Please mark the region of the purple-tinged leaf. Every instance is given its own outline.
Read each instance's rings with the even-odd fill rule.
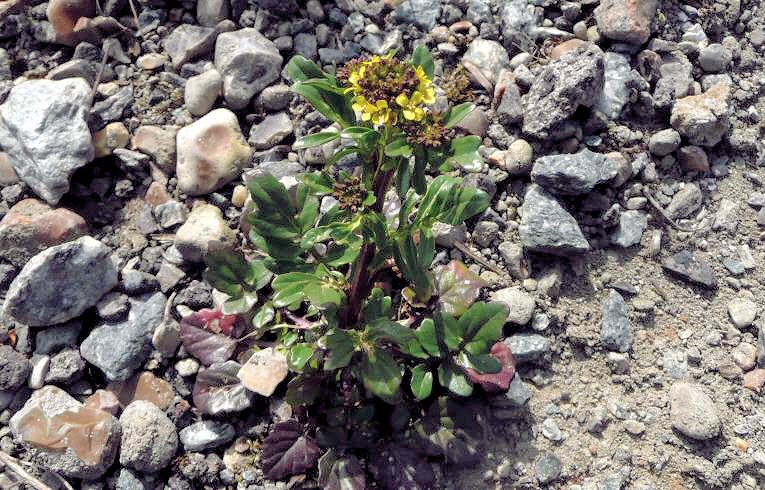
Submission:
[[[437,292],[442,311],[452,316],[459,317],[470,307],[480,294],[480,289],[489,285],[478,275],[471,271],[460,261],[453,260],[448,265],[436,267],[434,271]]]
[[[410,490],[427,490],[433,487],[436,479],[430,464],[424,456],[414,450],[396,445],[390,444],[381,451],[372,451],[370,455],[370,470],[375,479],[382,488],[389,490],[405,489]]]
[[[193,391],[193,400],[196,407],[204,414],[213,415],[241,412],[251,406],[254,395],[241,384],[237,376],[241,365],[234,361],[228,361],[220,364],[214,364],[208,368],[202,370],[198,373]]]
[[[471,381],[480,385],[487,393],[497,393],[507,391],[514,376],[516,363],[511,351],[509,347],[502,342],[497,342],[491,347],[490,355],[499,361],[502,367],[500,371],[496,373],[481,373],[474,369],[463,366],[464,370]]]
[[[237,346],[237,341],[232,337],[237,337],[242,334],[244,327],[238,315],[225,315],[218,310],[201,310],[182,319],[180,325],[180,335],[185,349],[205,365],[224,362],[231,358]]]
[[[323,490],[364,490],[366,487],[366,481],[365,474],[357,458],[351,455],[342,455],[337,453],[335,449],[330,449],[320,458],[318,463],[319,471],[319,484]]]
[[[321,453],[320,449],[312,438],[303,434],[301,426],[295,421],[286,421],[275,425],[263,442],[260,459],[266,477],[271,480],[279,480],[289,476],[303,473],[315,466]]]

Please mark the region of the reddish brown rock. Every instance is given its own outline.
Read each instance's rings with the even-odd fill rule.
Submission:
[[[585,46],[589,44],[588,42],[578,39],[571,39],[561,43],[556,46],[551,50],[549,55],[550,59],[554,60],[558,59],[565,54],[569,52]]]
[[[167,202],[171,200],[171,196],[167,192],[165,186],[155,181],[150,184],[145,196],[145,201],[152,206],[156,206]]]
[[[56,33],[57,41],[64,44],[73,45],[83,41],[90,41],[99,39],[94,39],[97,35],[88,21],[96,15],[96,5],[95,0],[51,0],[48,5],[47,12],[47,16],[53,27]]]
[[[753,391],[759,393],[765,383],[765,369],[756,369],[751,371],[744,374],[743,381],[743,385],[744,387]]]
[[[707,172],[710,170],[708,157],[705,151],[699,146],[690,145],[683,147],[678,150],[678,158],[683,169],[688,172],[694,171],[699,172]]]
[[[147,371],[136,375],[124,382],[109,383],[108,389],[114,392],[119,400],[120,404],[124,407],[135,401],[147,401],[152,403],[162,410],[166,410],[173,401],[175,394],[171,385],[166,381],[157,377],[152,373]]]
[[[0,257],[17,266],[22,266],[33,256],[49,247],[73,240],[86,234],[88,230],[87,224],[83,218],[74,212],[64,208],[54,208],[36,199],[29,198],[21,201],[11,208],[7,215],[0,222]]]
[[[594,12],[599,32],[607,38],[634,44],[643,44],[649,39],[657,8],[658,0],[602,0]]]
[[[116,416],[120,409],[120,403],[116,395],[111,391],[100,389],[84,400],[84,406],[89,408],[102,410]]]

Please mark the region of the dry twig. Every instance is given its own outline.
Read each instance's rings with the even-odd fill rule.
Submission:
[[[694,228],[688,228],[680,225],[671,218],[666,212],[661,205],[653,196],[648,188],[649,187],[643,187],[643,194],[647,199],[649,203],[671,226],[679,231],[690,233],[693,233],[704,230],[707,226],[701,226]]]
[[[506,273],[506,271],[504,271],[487,260],[479,254],[470,249],[467,245],[459,241],[455,241],[454,246],[460,251],[471,258],[476,262],[488,269],[498,274],[502,275]]]

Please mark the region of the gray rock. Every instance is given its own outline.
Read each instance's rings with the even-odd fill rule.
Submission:
[[[121,432],[118,420],[112,416],[108,416],[105,429],[107,433],[105,444],[97,454],[97,461],[87,461],[80,458],[73,449],[68,447],[63,451],[58,449],[52,450],[30,444],[25,444],[30,458],[37,464],[49,470],[66,477],[90,480],[100,478],[114,462],[119,445]],[[17,438],[23,440],[22,423],[31,410],[41,409],[47,417],[53,417],[67,411],[77,411],[83,405],[61,389],[54,386],[47,386],[34,392],[22,409],[15,413],[10,422],[10,429]]]
[[[510,405],[516,408],[522,408],[527,404],[532,397],[532,393],[527,384],[522,380],[518,374],[516,374],[511,382],[510,386],[505,396],[506,400],[510,403]]]
[[[151,341],[153,332],[163,319],[166,298],[161,292],[154,292],[130,299],[130,311],[127,318],[120,321],[106,322],[95,328],[81,344],[81,353],[83,358],[103,371],[110,381],[123,381],[130,377],[136,369],[140,367],[150,354],[152,345]]]
[[[509,81],[507,83],[499,105],[497,106],[496,113],[503,125],[507,126],[521,122],[523,119],[522,99],[520,91],[516,83]],[[514,174],[511,169],[507,169]]]
[[[506,304],[509,309],[507,321],[516,325],[527,325],[533,315],[535,308],[535,301],[533,297],[519,287],[511,287],[502,289],[492,293],[492,300]]]
[[[184,204],[177,201],[172,200],[156,206],[153,211],[161,227],[167,229],[184,223],[187,218],[187,210]]]
[[[538,334],[524,333],[519,333],[511,335],[503,341],[511,350],[518,364],[523,364],[541,359],[544,355],[550,351],[550,342],[546,337]]]
[[[205,27],[186,24],[182,24],[173,30],[171,34],[164,39],[164,48],[170,57],[175,68],[178,69],[186,63],[204,55],[212,50],[215,44],[217,35],[217,31],[210,27]]]
[[[503,242],[498,246],[498,250],[506,266],[506,270],[513,278],[521,280],[528,278],[530,274],[527,262],[522,247],[518,244],[511,242]]]
[[[257,99],[258,103],[265,109],[269,111],[279,111],[288,107],[294,95],[294,94],[286,84],[277,84],[265,88],[259,95]]]
[[[719,207],[714,219],[712,226],[712,230],[717,231],[726,231],[730,234],[734,236],[740,220],[738,207],[737,203],[727,198],[720,199]]]
[[[553,196],[538,185],[531,185],[526,193],[522,210],[522,219],[519,229],[521,241],[526,248],[533,251],[550,253],[565,256],[574,253],[582,253],[589,250],[589,244],[583,235],[576,221],[561,205]]]
[[[731,62],[733,58],[732,52],[719,43],[713,43],[702,49],[699,55],[699,63],[706,72],[715,73],[724,71]]]
[[[151,490],[155,488],[155,485],[151,482],[149,478],[129,468],[121,468],[117,478],[115,490]]]
[[[66,349],[51,357],[48,372],[45,378],[45,384],[61,384],[68,385],[81,379],[87,367],[85,362],[76,349]]]
[[[122,427],[121,447],[119,460],[120,464],[145,473],[157,472],[167,466],[175,454],[178,446],[178,437],[175,426],[171,420],[155,404],[145,401],[135,401],[127,406],[120,417],[120,423]]]
[[[462,224],[456,226],[440,222],[436,222],[433,227],[432,231],[433,231],[436,243],[440,246],[447,248],[453,248],[456,241],[465,242],[467,239],[466,225]]]
[[[120,318],[126,314],[130,306],[126,295],[118,292],[109,292],[96,304],[96,309],[100,317],[107,320],[111,320]]]
[[[600,337],[603,345],[611,351],[626,352],[630,350],[633,341],[628,314],[627,306],[624,300],[620,294],[614,290],[611,290],[608,298],[603,305],[603,310]]]
[[[316,59],[318,53],[317,40],[315,35],[307,33],[299,33],[294,38],[294,46],[293,51],[297,54],[301,55],[308,59],[312,60]]]
[[[500,11],[500,20],[505,47],[509,50],[513,50],[530,48],[536,41],[538,34],[538,29],[544,18],[543,9],[536,9],[534,5],[525,0],[508,0],[502,3],[502,8]]]
[[[474,228],[472,236],[473,240],[482,248],[488,248],[499,235],[499,225],[492,221],[479,221]]]
[[[132,270],[122,272],[122,289],[129,295],[133,296],[157,290],[159,289],[159,283],[156,277],[151,274],[142,271]]]
[[[685,250],[667,258],[662,261],[662,267],[667,271],[691,283],[699,285],[709,289],[716,289],[718,285],[717,279],[713,270],[707,263],[693,252]]]
[[[9,345],[0,345],[0,390],[15,390],[26,382],[32,369],[27,357],[15,350]]]
[[[559,442],[563,440],[564,436],[557,423],[554,419],[548,417],[542,422],[541,431],[543,436],[548,439],[554,442]]]
[[[299,7],[296,0],[257,0],[255,3],[261,7],[265,11],[272,15],[279,17],[286,17],[297,12]]]
[[[674,195],[672,200],[668,206],[666,212],[670,218],[674,219],[691,217],[701,207],[703,200],[703,195],[698,185],[694,183],[688,183],[679,191]]]
[[[85,236],[74,241],[51,247],[33,257],[25,266],[10,286],[3,308],[4,312],[21,323],[31,326],[45,326],[61,323],[77,317],[93,305],[118,283],[118,272],[109,248],[91,237]]]
[[[222,79],[217,70],[212,69],[190,78],[187,82],[184,89],[184,101],[186,106],[190,113],[197,116],[201,116],[207,114],[212,108],[222,90]]]
[[[735,298],[728,303],[728,312],[732,322],[738,329],[747,328],[753,324],[758,312],[757,304],[746,298]]]
[[[593,107],[603,113],[611,119],[616,119],[629,101],[632,92],[631,87],[634,77],[630,64],[629,57],[618,53],[608,52],[604,54],[604,85],[602,94]]]
[[[681,350],[666,350],[662,357],[662,366],[666,374],[673,379],[682,379],[686,376],[688,369],[688,363],[687,354]]]
[[[435,26],[441,10],[441,2],[430,0],[403,0],[396,8],[394,14],[396,21],[403,24],[412,24],[417,26],[425,31],[429,31]]]
[[[199,24],[205,27],[214,27],[220,22],[229,18],[230,13],[229,10],[229,0],[198,0],[196,8],[197,20]]]
[[[509,67],[509,58],[506,50],[501,44],[495,41],[480,38],[472,41],[463,57],[463,62],[467,61],[475,65],[487,79],[496,84],[501,70]]]
[[[104,100],[95,103],[90,111],[89,118],[90,126],[95,129],[100,129],[108,123],[122,119],[125,109],[133,103],[134,99],[132,85],[128,85],[119,90],[118,92]]]
[[[721,423],[714,403],[710,397],[703,392],[701,386],[685,383],[676,383],[670,390],[669,396],[670,402],[670,420],[673,428],[686,436],[698,440],[708,440],[718,436],[721,428]]]
[[[235,110],[244,108],[253,96],[259,93],[266,87],[278,79],[280,75],[283,59],[275,45],[254,28],[246,28],[236,31],[223,33],[218,38],[215,48],[215,65],[223,80],[223,91],[226,101],[231,108]]]
[[[278,112],[280,113],[267,115],[262,122],[252,127],[248,141],[257,149],[268,149],[277,144],[293,133],[293,125],[289,116],[284,112]]]
[[[654,155],[662,157],[667,155],[677,150],[681,143],[681,137],[679,133],[673,129],[669,128],[658,132],[651,136],[649,140],[649,150]]]
[[[617,175],[619,168],[618,164],[615,160],[607,158],[602,154],[592,152],[587,148],[575,154],[564,154],[544,156],[536,160],[531,173],[531,179],[553,193],[567,195],[576,195],[590,192],[595,186],[609,181]]]
[[[523,132],[540,139],[547,139],[556,132],[565,121],[573,115],[580,106],[590,107],[597,102],[604,87],[604,54],[597,46],[589,45],[565,54],[560,58],[548,64],[534,81],[529,91],[522,99],[524,113]]]
[[[669,109],[675,100],[687,96],[694,81],[692,73],[693,66],[684,54],[678,50],[673,52],[661,55],[661,64],[659,68],[660,77],[656,84],[653,96],[654,102],[654,107],[658,109]]]
[[[7,154],[18,176],[40,197],[54,206],[69,189],[69,181],[73,173],[94,159],[94,150],[87,122],[87,116],[91,101],[91,89],[81,77],[63,80],[30,80],[14,86],[5,102],[0,107],[0,146]]]
[[[562,464],[559,457],[552,453],[546,453],[540,457],[535,464],[535,467],[538,479],[541,484],[547,484],[557,479],[560,474],[562,468]]]
[[[647,228],[648,220],[646,213],[636,210],[630,210],[621,212],[618,226],[611,234],[610,239],[613,244],[626,248],[640,244],[643,234]]]
[[[82,328],[82,323],[78,320],[73,320],[62,324],[49,327],[36,333],[35,342],[36,347],[35,352],[37,354],[49,355],[55,353],[63,348],[76,346],[79,335]]]
[[[205,415],[218,416],[229,414],[238,413],[250,408],[258,395],[251,391],[245,388],[243,384],[238,383],[234,385],[231,385],[224,396],[216,396],[206,405],[202,411]],[[242,366],[235,361],[230,360],[223,363],[216,363],[205,369],[200,369],[197,375],[197,382],[209,375],[205,374],[212,369],[213,372],[212,376],[217,378],[223,375],[228,377],[226,382],[230,383],[235,379]]]
[[[236,434],[234,427],[229,423],[207,420],[194,423],[183,429],[179,432],[180,440],[186,451],[198,452],[217,447],[232,441]]]

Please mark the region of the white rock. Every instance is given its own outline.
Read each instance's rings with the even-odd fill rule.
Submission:
[[[249,162],[252,151],[242,135],[236,115],[228,109],[221,108],[214,110],[192,124],[181,129],[177,135],[177,149],[178,157],[177,166],[178,186],[181,191],[190,195],[202,195],[211,193],[235,179]]]

